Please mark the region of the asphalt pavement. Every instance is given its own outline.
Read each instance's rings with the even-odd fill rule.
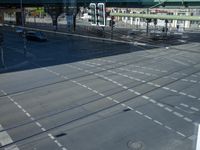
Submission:
[[[27,47],[29,52],[33,57],[26,66],[11,71],[0,75],[0,149],[10,148],[16,150],[42,150],[46,149],[79,150],[184,150],[195,150],[197,131],[197,126],[200,120],[199,114],[200,110],[200,43],[194,42],[182,45],[163,47],[155,49],[147,49],[149,47],[126,44],[85,39],[55,34],[56,35],[49,34],[47,42],[40,43],[34,42],[29,42]],[[5,45],[9,48],[17,49],[22,51],[22,41],[10,29],[5,29],[6,40]]]

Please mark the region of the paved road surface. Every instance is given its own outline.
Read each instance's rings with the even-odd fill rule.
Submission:
[[[146,150],[189,150],[194,149],[196,135],[197,125],[200,120],[199,114],[200,110],[200,47],[200,43],[192,43],[180,46],[147,50],[137,47],[129,46],[120,44],[116,45],[112,43],[102,43],[97,41],[83,40],[57,36],[50,36],[48,43],[32,43],[28,46],[30,51],[36,58],[31,61],[29,65],[19,71],[15,71],[8,73],[0,74],[0,149],[11,147],[17,150],[42,150],[46,149],[79,150],[134,150],[138,148]],[[8,41],[6,46],[21,49],[20,39],[17,39],[15,34],[7,32]],[[8,43],[14,43],[10,46]]]

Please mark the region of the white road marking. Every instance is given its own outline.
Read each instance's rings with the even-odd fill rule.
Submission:
[[[183,92],[179,92],[179,94],[184,95],[184,96],[187,95],[187,94]]]
[[[171,90],[171,91],[177,93],[179,91],[172,89]]]
[[[29,117],[30,117],[32,116],[28,113],[25,114]]]
[[[143,95],[142,97],[145,99],[148,99],[146,100],[150,99],[148,96]]]
[[[91,90],[95,93],[97,93],[99,92],[95,90]]]
[[[124,103],[120,104],[124,107],[127,107]]]
[[[127,86],[123,86],[124,89],[128,89],[128,87]]]
[[[153,100],[148,97],[144,95],[141,97],[148,100],[149,98],[150,100],[149,101],[153,103],[155,103],[158,105],[156,106],[163,107],[164,107],[164,105],[160,103],[157,103],[156,100]],[[179,117],[184,117],[182,114],[175,112],[174,113],[173,110],[167,107],[165,107],[165,111],[166,110],[169,112],[173,112],[174,116],[175,115]],[[121,86],[121,87],[126,89],[126,86],[121,85],[121,84],[116,81],[111,80],[111,82],[112,82],[120,86]],[[165,89],[169,90],[173,92],[179,92],[177,90],[171,89],[167,87],[162,87]],[[148,82],[146,83],[154,86],[158,86],[157,87],[161,85],[158,85],[151,82]],[[100,76],[105,79],[106,79],[108,78],[102,75],[96,74],[94,74]],[[134,92],[135,94],[140,95],[141,95],[139,92],[135,91]],[[117,74],[124,75],[120,73],[119,73]],[[122,105],[122,106],[126,107],[123,105]],[[101,67],[100,69],[102,69]],[[116,101],[115,99],[114,101]]]
[[[107,97],[107,99],[112,100],[114,100],[110,97]]]
[[[190,107],[189,105],[182,103],[180,105],[190,109],[194,111],[197,111],[198,113],[199,109],[195,107]]]
[[[101,96],[106,96],[104,94],[100,93],[98,94]]]
[[[190,107],[186,104],[181,103],[180,105],[186,107]]]
[[[160,85],[156,84],[154,84],[154,86],[158,87],[162,87]]]
[[[156,104],[160,107],[164,107],[164,105],[160,103],[158,103]]]
[[[183,115],[177,112],[173,112],[176,116],[181,117],[183,117]]]
[[[145,115],[141,112],[137,110],[135,110],[135,112],[145,117],[149,119],[152,117],[148,118],[150,117],[146,115],[147,116],[144,116]],[[164,124],[156,120],[154,120],[154,122],[162,126],[164,126]],[[174,130],[176,133],[182,136],[183,136],[185,135],[179,132]],[[125,105],[121,104],[122,106],[126,106],[127,108],[131,108],[131,107],[124,104]],[[113,100],[115,103],[119,103],[117,100],[113,99]],[[156,104],[156,101],[151,99],[149,101],[155,102]],[[91,90],[94,92],[94,91],[98,92],[96,93],[99,94],[99,92],[95,90]],[[45,130],[43,127],[42,130]],[[82,86],[82,84],[79,84],[80,85]],[[131,111],[133,109],[132,107]],[[164,127],[167,128],[167,126]],[[168,127],[169,129],[171,128],[169,127]],[[98,73],[97,75],[99,76]],[[76,83],[78,84],[78,82]]]
[[[26,113],[26,110],[24,109],[21,110],[25,113]]]
[[[143,113],[139,111],[136,110],[135,112],[141,115],[143,115]]]
[[[92,91],[92,90],[89,86],[87,89],[91,91]]]
[[[36,122],[36,124],[37,126],[42,127],[42,125],[38,122]]]
[[[48,135],[53,141],[55,139],[53,135],[49,133]]]
[[[64,79],[68,80],[70,78],[64,77]]]
[[[128,89],[128,91],[133,92],[135,91],[132,89]]]
[[[195,99],[198,97],[192,95],[188,95],[188,97]]]
[[[17,105],[17,106],[20,110],[22,108],[21,105]]]
[[[116,82],[118,86],[122,86],[122,84]],[[126,87],[125,89],[127,89]],[[113,81],[113,83],[114,83],[114,82]]]
[[[53,141],[59,146],[57,147],[62,147],[62,145],[56,140]]]
[[[197,81],[195,80],[190,80],[190,82],[197,83]]]
[[[187,82],[189,80],[185,79],[180,79],[183,81]]]
[[[151,82],[147,82],[147,84],[152,85],[153,85],[155,84]]]
[[[14,103],[15,105],[19,105],[15,100]]]
[[[0,132],[0,142],[1,146],[4,146],[13,142],[13,140],[12,139],[6,131],[2,131],[4,132]],[[16,145],[12,145],[13,148],[14,146],[14,150],[19,150],[17,146]],[[4,129],[3,128],[0,123],[0,131]],[[9,148],[8,146],[7,150]]]
[[[186,117],[184,117],[184,121],[185,120],[188,122],[192,122],[192,120]]]
[[[132,107],[128,106],[126,107],[129,109],[134,110]]]
[[[153,119],[147,115],[144,115],[145,117],[151,120]]]
[[[136,91],[134,91],[134,94],[139,95],[140,95],[142,94]]]
[[[182,133],[178,131],[176,131],[176,133],[184,137],[185,137],[187,136]]]
[[[170,112],[174,111],[173,110],[167,107],[164,108],[164,109]]]
[[[162,126],[164,124],[156,120],[153,120],[154,122]]]
[[[120,102],[114,99],[112,100],[116,103],[120,103]]]
[[[21,105],[20,109],[33,121],[36,120],[32,117],[31,116]],[[43,127],[42,126],[39,122],[35,122],[37,126],[39,126],[42,131],[44,132],[47,130]],[[9,97],[7,98],[11,100],[12,99],[14,104],[19,108],[19,104],[15,101],[14,102],[14,98],[13,100],[10,96],[6,96]],[[5,94],[3,95],[7,95],[7,93],[6,92],[2,90],[2,92]],[[0,132],[0,134],[3,133],[5,132]],[[1,139],[1,134],[0,136],[0,141]],[[57,144],[58,146],[60,145],[58,144]],[[16,150],[18,150],[17,148]],[[5,136],[5,135],[4,134],[4,136]],[[4,137],[4,139],[5,139],[5,138]],[[2,146],[3,146],[3,145],[2,144]]]
[[[167,87],[162,87],[163,89],[168,90],[170,89]]]
[[[41,130],[45,132],[47,130],[45,128],[41,128]]]
[[[87,88],[87,86],[85,85],[81,85],[85,88]]]
[[[199,111],[199,109],[195,107],[190,107],[192,110]]]
[[[172,128],[168,126],[163,126],[169,130],[172,130]]]
[[[156,103],[156,101],[152,99],[148,100],[153,103]]]

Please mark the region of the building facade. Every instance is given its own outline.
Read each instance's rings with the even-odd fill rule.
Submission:
[[[166,9],[154,8],[149,11],[149,13],[154,14],[174,15],[195,16],[199,16],[200,14],[200,9]],[[168,24],[169,28],[177,28],[177,27],[182,29],[193,28],[199,28],[200,22],[194,21],[188,21],[172,20],[168,20],[169,23]],[[121,21],[127,24],[135,26],[141,26],[139,27],[146,26],[146,20],[142,18],[124,17],[121,18],[117,16],[116,21]],[[147,13],[147,9],[131,8],[130,9],[124,8],[112,8],[111,12],[122,13]],[[165,25],[165,20],[159,20],[158,18],[157,22],[157,26],[160,27],[164,27]],[[154,23],[152,22],[151,21],[150,26],[154,26]]]

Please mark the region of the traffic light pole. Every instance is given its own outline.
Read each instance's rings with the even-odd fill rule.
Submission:
[[[114,17],[111,17],[110,23],[111,29],[111,39],[113,39],[113,34],[114,22]]]
[[[149,34],[149,19],[146,19],[147,23],[146,30],[146,36],[150,35]],[[149,9],[147,9],[147,14],[149,14]]]
[[[27,55],[27,44],[25,32],[24,30],[23,37],[24,47],[23,45],[24,53],[24,57],[28,56]]]
[[[105,27],[102,27],[103,32],[103,36],[105,39]]]
[[[2,45],[0,45],[1,53],[1,63],[3,67],[5,67],[4,56],[4,51]]]
[[[167,38],[168,26],[168,20],[165,20],[165,35]]]
[[[146,32],[147,37],[149,34],[149,22],[150,21],[146,20],[147,21]]]
[[[111,39],[113,39],[113,26],[111,26]]]
[[[153,36],[155,40],[155,34],[157,22],[157,19],[152,20],[154,21],[154,36]]]

